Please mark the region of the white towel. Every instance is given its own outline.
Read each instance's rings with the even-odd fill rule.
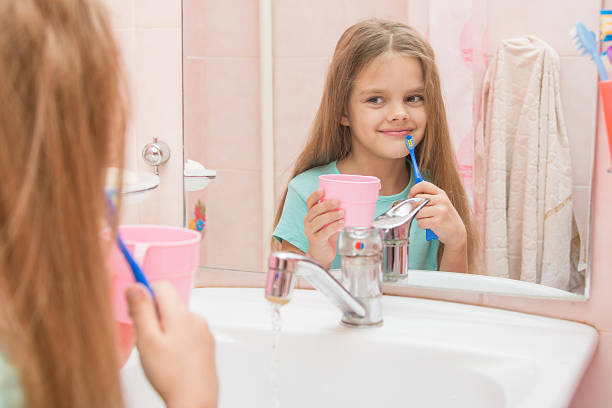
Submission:
[[[485,274],[521,280],[569,290],[571,273],[570,252],[572,239],[575,235],[572,200],[572,171],[568,138],[562,111],[559,80],[560,72],[559,58],[554,49],[540,39],[531,36],[503,41],[487,71],[483,88],[480,120],[475,137],[474,182],[475,221],[479,232],[480,247],[479,258]]]

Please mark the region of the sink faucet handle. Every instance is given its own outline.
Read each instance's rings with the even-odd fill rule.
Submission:
[[[430,200],[426,198],[421,198],[416,197],[394,203],[392,207],[389,210],[375,218],[373,222],[373,227],[385,230],[391,229],[402,225],[411,222],[414,217]]]
[[[416,215],[429,201],[429,199],[415,197],[395,204],[386,212],[375,219],[372,225],[381,231],[383,242],[383,257],[382,270],[384,282],[395,281],[408,277],[409,261],[409,251],[410,229],[412,221]]]

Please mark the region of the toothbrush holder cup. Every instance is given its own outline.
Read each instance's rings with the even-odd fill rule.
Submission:
[[[603,111],[605,120],[606,126],[608,145],[610,157],[612,163],[612,79],[607,81],[599,81],[599,93],[601,98]]]

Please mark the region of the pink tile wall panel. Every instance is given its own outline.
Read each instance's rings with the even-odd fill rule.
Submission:
[[[487,25],[489,33],[488,52],[492,54],[499,43],[503,39],[515,37],[519,35],[534,35],[546,41],[562,55],[579,55],[569,39],[569,29],[578,21],[582,21],[592,29],[597,29],[599,22],[599,1],[581,1],[579,7],[575,0],[537,1],[527,0],[501,1],[487,1]],[[560,32],[558,27],[567,27],[567,32]],[[555,23],[545,24],[549,21]]]
[[[183,20],[184,38],[184,77],[185,109],[184,116],[186,157],[200,162],[206,167],[217,171],[217,177],[207,188],[203,196],[207,209],[206,235],[202,244],[202,266],[248,270],[261,270],[261,207],[260,174],[259,47],[258,3],[249,0],[220,2],[185,0]]]
[[[207,231],[204,243],[206,247],[206,266],[216,268],[236,269],[249,271],[256,270],[261,271],[261,255],[262,245],[270,245],[261,241],[261,179],[259,171],[223,170],[218,170],[216,179],[207,187]]]
[[[561,57],[561,93],[565,120],[570,144],[572,148],[570,152],[572,161],[573,173],[573,183],[577,186],[589,186],[592,174],[593,165],[594,135],[596,131],[596,110],[598,94],[597,87],[597,74],[594,64],[588,58],[568,56],[569,57]]]
[[[180,28],[181,22],[181,1],[155,0],[133,0],[134,6],[134,22],[136,27],[141,28]]]
[[[136,71],[136,67],[134,51],[134,43],[135,41],[134,30],[128,29],[119,29],[114,32],[121,49],[124,66],[124,72],[127,82],[128,91],[131,97],[129,109],[133,112],[134,96],[136,93],[135,85]],[[134,120],[128,120],[125,138],[125,169],[136,171],[138,167],[139,153],[138,141],[136,135],[136,124]]]
[[[183,0],[183,9],[189,11],[183,14],[184,42],[185,56],[213,57],[255,57],[259,55],[259,10],[257,1],[247,0]]]
[[[182,225],[183,220],[182,155],[182,103],[181,80],[181,30],[177,29],[165,29],[135,30],[135,60],[136,74],[134,80],[133,114],[139,150],[156,136],[170,145],[171,159],[160,168],[160,184],[155,193],[156,199],[150,199],[141,206],[141,222],[175,225]],[[143,171],[152,171],[148,165],[139,159],[139,169]]]
[[[284,58],[276,57],[275,62],[274,80],[275,106],[274,118],[275,124],[274,132],[275,138],[275,170],[283,172],[292,169],[296,158],[302,151],[306,141],[321,99],[326,74],[329,61],[328,57],[298,57]]]
[[[205,137],[207,128],[207,113],[204,108],[206,104],[206,65],[204,60],[186,58],[183,60],[184,84],[184,102],[183,127],[185,136],[184,141],[184,150],[185,158],[197,160],[204,162],[206,151]]]
[[[114,29],[119,29],[132,28],[134,25],[134,0],[105,0],[104,2],[108,9],[111,16],[112,25]]]
[[[318,57],[327,57],[332,55],[337,41],[344,30],[360,20],[371,17],[378,17],[399,20],[407,20],[406,0],[380,0],[376,1],[366,0],[340,1],[318,0],[307,1],[291,0],[274,2],[274,29],[273,33],[274,43],[273,47],[275,56]]]
[[[213,169],[260,170],[260,142],[259,133],[260,127],[259,104],[259,61],[255,58],[207,58],[205,59],[187,59],[185,73],[185,92],[188,103],[185,112],[186,130],[191,133],[186,133],[189,144],[189,158],[201,161],[205,167]],[[196,144],[202,151],[193,150]],[[193,140],[201,140],[195,144]]]
[[[570,405],[571,408],[606,408],[612,406],[612,388],[610,385],[610,379],[612,360],[612,332],[600,332],[599,342],[595,357],[588,368]]]

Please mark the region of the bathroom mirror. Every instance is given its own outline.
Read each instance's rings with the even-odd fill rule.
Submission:
[[[340,34],[351,25],[365,18],[378,17],[401,21],[415,28],[429,40],[436,53],[449,124],[459,164],[459,170],[470,196],[487,197],[473,188],[478,180],[473,130],[481,115],[472,113],[483,103],[481,91],[487,70],[495,60],[502,41],[527,36],[534,36],[556,50],[560,62],[560,81],[561,111],[569,142],[570,163],[564,162],[564,169],[571,171],[570,195],[562,204],[573,206],[571,221],[573,257],[567,281],[562,288],[539,284],[541,276],[530,276],[531,271],[520,271],[519,275],[484,267],[478,276],[443,272],[414,271],[402,285],[578,300],[588,298],[591,184],[597,109],[597,73],[593,63],[576,52],[568,33],[578,20],[598,33],[600,2],[594,0],[574,1],[435,0],[331,1],[300,2],[295,0],[206,2],[185,0],[183,4],[183,72],[185,161],[191,160],[216,173],[216,178],[199,188],[185,188],[185,224],[202,231],[201,270],[221,279],[225,271],[263,272],[270,246],[271,227],[277,203],[291,177],[293,163],[303,147],[321,97],[328,64]],[[546,216],[557,214],[561,207],[546,208]]]

